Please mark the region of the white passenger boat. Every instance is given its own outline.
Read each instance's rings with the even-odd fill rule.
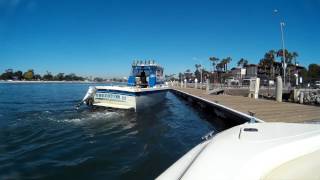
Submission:
[[[198,179],[205,180],[209,179],[248,180],[256,180],[260,179],[264,180],[275,179],[287,180],[304,179],[320,179],[320,124],[314,124],[273,123],[247,123],[224,131],[212,137],[206,136],[208,140],[204,141],[191,150],[160,175],[156,180],[193,180]]]
[[[83,102],[90,106],[100,106],[113,108],[126,109],[133,109],[136,111],[151,107],[156,104],[157,104],[163,100],[168,89],[168,86],[164,84],[163,72],[163,68],[159,65],[152,61],[135,61],[132,65],[132,69],[131,74],[128,79],[128,82],[126,86],[91,86],[82,101]]]

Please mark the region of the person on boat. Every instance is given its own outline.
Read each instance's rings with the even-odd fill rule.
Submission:
[[[147,79],[146,75],[144,71],[142,71],[140,75],[141,87],[143,88],[147,87],[148,84],[146,79]]]

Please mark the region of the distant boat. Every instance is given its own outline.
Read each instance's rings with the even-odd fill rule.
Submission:
[[[83,102],[90,106],[98,106],[114,108],[123,109],[132,109],[138,111],[151,107],[156,104],[157,104],[163,100],[168,89],[168,86],[164,84],[163,72],[163,68],[159,65],[152,61],[145,62],[139,61],[133,61],[131,75],[129,76],[127,86],[90,86],[85,96],[82,101]]]
[[[157,180],[192,180],[199,179],[203,180],[216,179],[222,180],[226,179],[231,180],[255,180],[284,179],[288,180],[301,179],[319,179],[320,175],[320,124],[274,123],[247,123],[224,131],[215,135],[210,134],[206,136],[205,141],[193,148],[158,177]]]

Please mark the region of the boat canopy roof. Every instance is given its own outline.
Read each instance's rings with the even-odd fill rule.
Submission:
[[[134,76],[140,76],[141,72],[145,72],[146,77],[147,76],[154,75],[162,76],[163,72],[163,68],[159,65],[154,62],[155,61],[147,61],[134,61],[132,65],[132,70],[131,75]]]
[[[132,86],[149,87],[153,87],[157,84],[162,84],[163,82],[163,68],[159,65],[154,62],[154,60],[142,61],[137,60],[139,61],[134,61],[132,65],[132,69],[131,74],[128,79],[128,86]]]

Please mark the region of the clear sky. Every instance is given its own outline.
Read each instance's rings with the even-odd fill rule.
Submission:
[[[132,59],[154,59],[164,66],[166,74],[177,73],[188,68],[194,70],[194,64],[201,62],[208,69],[212,69],[207,57],[214,56],[221,58],[228,56],[233,57],[232,66],[242,57],[248,59],[250,63],[257,63],[269,49],[281,49],[280,17],[286,21],[285,34],[285,44],[289,51],[296,51],[300,54],[298,61],[304,65],[311,63],[320,63],[320,0],[296,0],[235,1],[223,0],[219,1],[185,0],[179,1],[167,0],[38,0],[0,0],[0,71],[9,68],[26,71],[31,68],[42,74],[48,70],[53,73],[63,72],[106,77],[128,75]],[[273,13],[274,8],[279,10],[279,16]]]

